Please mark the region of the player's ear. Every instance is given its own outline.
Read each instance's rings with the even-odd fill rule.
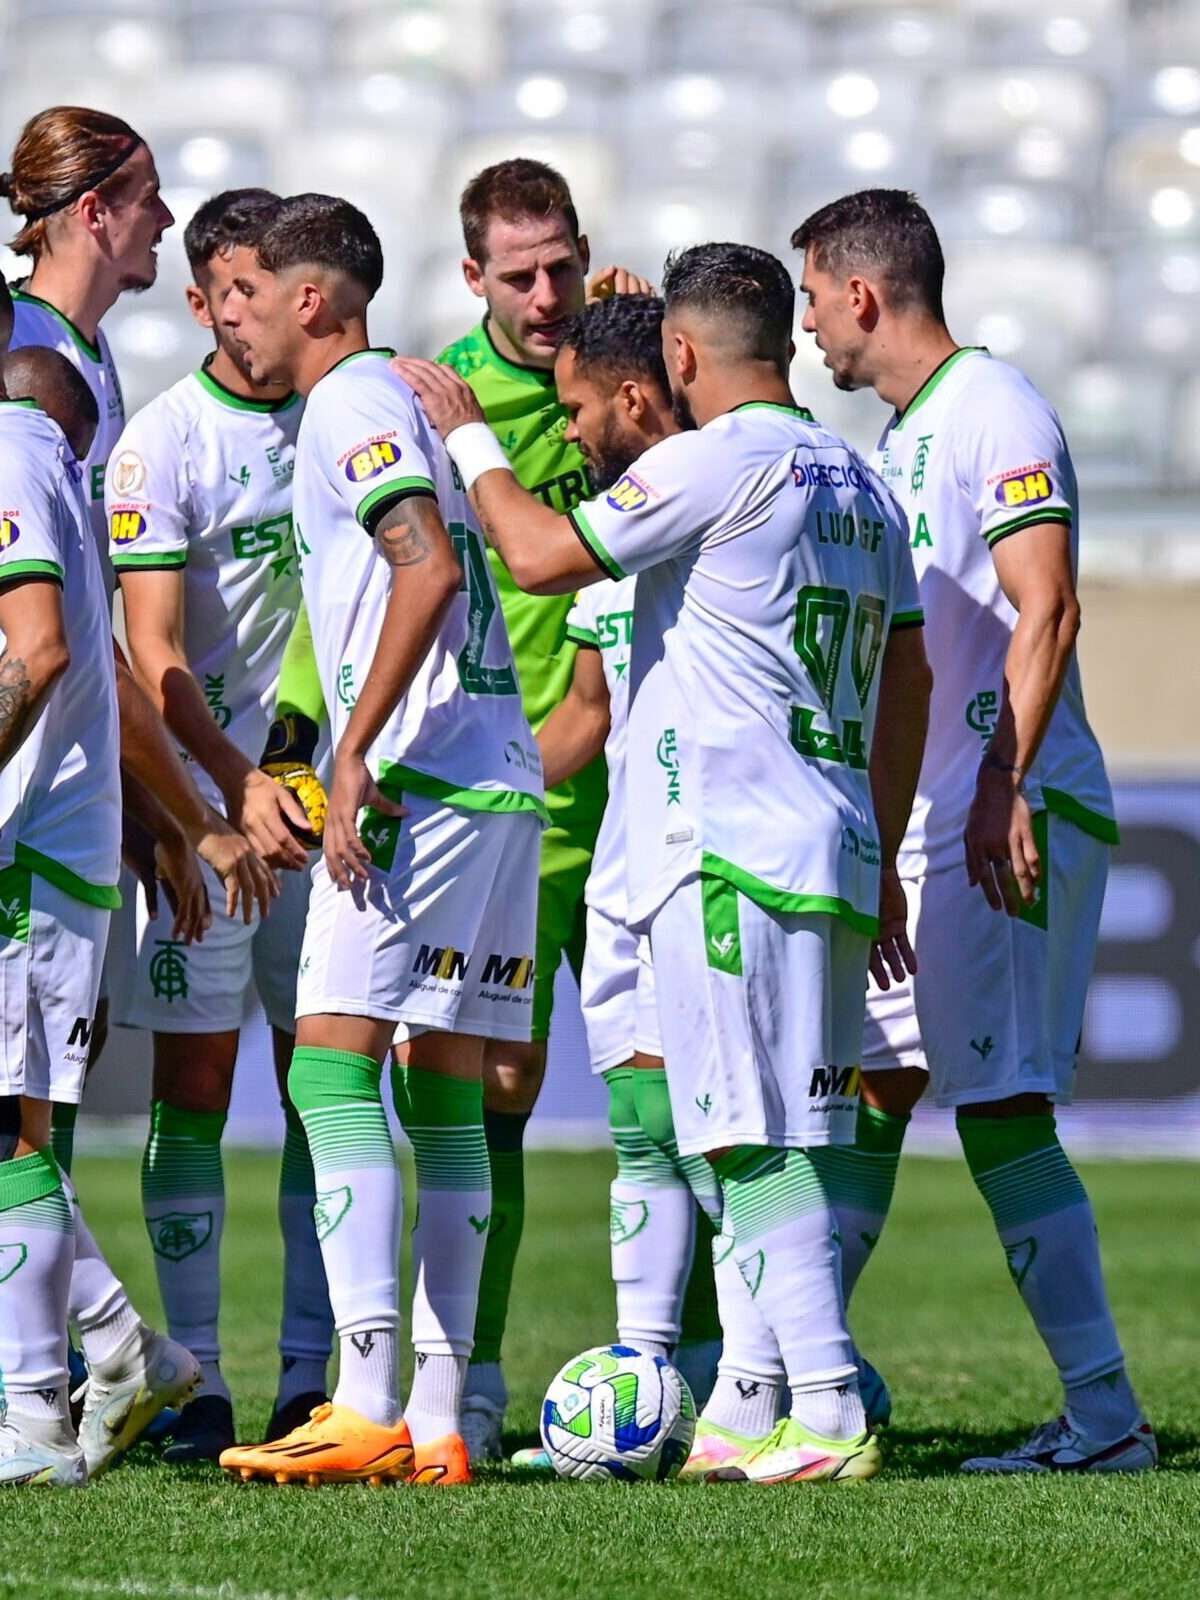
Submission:
[[[486,292],[484,284],[484,267],[472,258],[463,258],[461,265],[466,285],[474,295],[481,298],[485,297]]]
[[[850,276],[846,283],[846,297],[848,306],[851,312],[860,323],[871,324],[878,318],[879,302],[870,284],[865,278],[858,276]]]
[[[211,330],[215,325],[207,300],[200,288],[194,284],[189,284],[185,289],[185,297],[190,311],[195,321],[202,327]]]
[[[640,423],[647,410],[646,398],[641,387],[636,380],[623,380],[618,391],[618,403],[630,421],[636,424]]]
[[[310,328],[317,319],[326,305],[325,298],[318,286],[310,282],[304,282],[296,286],[296,311],[297,319],[301,327]]]
[[[585,234],[580,234],[577,243],[577,249],[584,274],[589,270],[591,257],[589,240]]]
[[[87,231],[94,234],[102,230],[104,225],[102,214],[104,207],[101,198],[95,191],[89,190],[77,201],[77,214]]]

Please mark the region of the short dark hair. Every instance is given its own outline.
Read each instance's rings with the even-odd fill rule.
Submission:
[[[304,193],[283,199],[274,218],[258,241],[257,257],[263,268],[275,274],[302,263],[342,272],[365,289],[370,300],[379,289],[383,275],[383,254],[378,236],[365,214],[345,199],[314,193]]]
[[[462,192],[459,209],[466,253],[473,260],[481,264],[486,258],[486,240],[489,221],[497,217],[510,222],[526,218],[544,218],[558,212],[563,215],[573,240],[578,241],[580,234],[578,217],[567,182],[557,170],[542,162],[527,158],[513,158],[487,167],[470,180]]]
[[[256,247],[283,202],[278,195],[264,188],[250,187],[223,191],[203,203],[192,216],[184,232],[184,248],[193,276],[216,256],[228,256],[236,246]]]
[[[659,296],[619,294],[590,304],[567,323],[561,346],[572,350],[580,367],[593,377],[602,375],[616,385],[629,378],[640,378],[655,384],[664,398],[670,399],[670,386],[663,357],[661,329],[665,303]]]
[[[701,244],[669,256],[664,268],[663,291],[666,314],[687,306],[716,315],[729,333],[742,332],[745,357],[773,362],[783,371],[787,371],[794,316],[795,290],[785,265],[771,253],[748,245],[726,242]]]
[[[900,310],[916,302],[940,321],[944,319],[942,294],[945,270],[943,250],[930,217],[912,192],[895,189],[868,189],[844,196],[810,215],[792,234],[791,243],[798,251],[811,249],[814,266],[842,281],[853,272],[876,270],[884,280],[890,305]]]

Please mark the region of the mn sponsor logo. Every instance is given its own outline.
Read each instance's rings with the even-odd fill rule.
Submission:
[[[122,545],[132,543],[146,531],[147,521],[140,511],[115,508],[110,517],[110,534],[113,542]]]
[[[486,958],[481,978],[481,985],[498,985],[514,991],[523,990],[532,986],[534,971],[534,958],[530,956],[513,956],[491,953]]]
[[[817,1066],[813,1069],[810,1080],[809,1099],[842,1098],[852,1098],[858,1094],[860,1070],[858,1066],[838,1067]]]
[[[170,1004],[188,997],[189,989],[186,947],[180,942],[169,940],[156,940],[157,953],[152,957],[149,968],[149,977],[153,996]]]
[[[211,1211],[195,1212],[175,1211],[147,1220],[147,1228],[154,1253],[171,1261],[179,1261],[195,1253],[208,1243],[213,1230],[213,1215]]]
[[[626,513],[638,510],[646,504],[649,498],[649,487],[632,472],[623,475],[607,494],[606,499],[608,505],[619,512]]]
[[[1019,470],[1001,477],[995,487],[995,499],[998,504],[1007,509],[1018,509],[1039,504],[1050,498],[1055,490],[1047,469],[1049,463],[1041,463],[1032,468]]]
[[[1021,1286],[1034,1262],[1037,1252],[1037,1240],[1032,1236],[1005,1246],[1005,1253],[1009,1270],[1017,1287]]]
[[[120,452],[112,463],[111,472],[113,488],[116,494],[123,498],[136,494],[142,487],[145,481],[146,473],[144,461],[138,453],[128,449]]]
[[[351,483],[363,483],[396,466],[401,459],[401,451],[394,441],[394,434],[388,434],[357,444],[344,459],[344,474]]]
[[[351,1208],[352,1202],[352,1192],[348,1185],[331,1191],[319,1192],[316,1196],[313,1209],[314,1223],[318,1241],[322,1241],[337,1228]]]
[[[643,1231],[648,1224],[649,1218],[649,1206],[645,1200],[623,1201],[613,1199],[610,1204],[610,1241],[614,1246],[630,1241]]]
[[[18,542],[21,534],[20,528],[15,516],[7,513],[0,520],[0,552],[6,551]]]
[[[765,1269],[765,1252],[760,1249],[745,1259],[736,1261],[738,1268],[752,1298],[756,1297]]]
[[[24,1264],[28,1256],[28,1247],[23,1242],[0,1245],[0,1284],[8,1281]]]
[[[472,953],[457,950],[452,947],[433,947],[422,943],[413,962],[413,971],[425,976],[431,976],[442,981],[464,981]]]
[[[82,1045],[85,1049],[90,1045],[93,1024],[92,1019],[78,1016],[74,1021],[68,1040],[68,1046]]]
[[[672,727],[664,730],[658,742],[656,754],[658,762],[667,771],[667,806],[681,804],[681,782],[676,730]]]

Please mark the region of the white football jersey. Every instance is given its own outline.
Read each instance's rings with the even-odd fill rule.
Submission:
[[[1055,522],[1070,528],[1073,561],[1078,559],[1078,500],[1074,470],[1058,416],[1023,374],[980,349],[964,348],[937,368],[903,413],[888,422],[873,462],[908,513],[912,552],[927,620],[926,644],[934,679],[928,738],[914,809],[898,864],[905,877],[964,865],[962,836],[980,762],[1002,704],[1005,659],[1018,615],[1000,587],[990,549],[1001,539],[1031,525]],[[1100,748],[1086,718],[1077,660],[1072,656],[1060,698],[1025,788],[1032,807],[1054,810],[1111,843],[1117,840],[1111,792]]]
[[[108,462],[105,497],[109,521],[109,551],[115,572],[178,568],[184,577],[184,652],[220,729],[252,764],[259,761],[273,714],[281,660],[300,602],[300,579],[292,523],[292,486],[297,438],[303,407],[297,394],[275,401],[253,401],[232,393],[201,368],[159,395],[130,421]],[[208,801],[225,809],[214,780],[193,765],[193,772]]]
[[[603,750],[608,773],[608,800],[595,846],[585,894],[586,903],[617,921],[625,921],[627,906],[626,869],[626,807],[625,764],[636,579],[631,577],[615,581],[601,581],[580,592],[567,618],[567,638],[599,652],[609,695],[610,725]]]
[[[99,420],[92,447],[83,465],[83,488],[107,586],[111,587],[107,557],[107,538],[104,505],[105,465],[125,425],[124,404],[117,371],[105,332],[99,328],[95,344],[85,338],[75,325],[47,301],[15,288],[12,292],[14,307],[14,329],[10,349],[33,345],[49,347],[64,355],[82,373],[97,402]]]
[[[0,866],[22,865],[80,900],[111,909],[120,906],[121,801],[115,672],[108,597],[82,491],[81,472],[60,429],[30,401],[0,401],[0,584],[19,578],[42,577],[61,583],[63,616],[71,663],[52,689],[40,717],[0,775]]]
[[[296,539],[301,553],[303,590],[312,629],[315,653],[336,749],[376,652],[394,573],[372,538],[375,523],[397,500],[416,493],[433,497],[462,564],[464,581],[414,679],[369,751],[369,765],[381,787],[395,797],[407,789],[468,810],[544,811],[540,756],[522,708],[509,640],[481,534],[456,471],[410,389],[388,366],[389,351],[367,350],[344,359],[318,382],[308,397],[297,445],[295,484]]]
[[[856,452],[797,408],[754,402],[653,446],[611,490],[570,514],[582,539],[612,578],[641,573],[636,590],[626,772],[630,924],[643,927],[677,886],[697,871],[724,878],[752,899],[786,913],[835,913],[864,933],[877,927],[880,852],[867,771],[877,702],[880,659],[891,627],[921,622],[903,514]]]

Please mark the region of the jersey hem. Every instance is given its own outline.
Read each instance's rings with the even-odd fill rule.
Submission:
[[[14,863],[43,879],[74,898],[103,909],[116,910],[123,904],[118,885],[99,885],[85,879],[63,864],[17,840],[14,851]]]
[[[577,506],[567,514],[567,519],[578,537],[596,563],[608,576],[618,581],[628,576],[606,549],[590,525],[581,507]]]
[[[355,512],[356,519],[367,532],[373,535],[374,525],[392,504],[414,494],[436,499],[436,488],[430,479],[416,476],[389,482],[374,490],[361,501]]]
[[[782,890],[768,883],[746,870],[708,851],[703,851],[699,870],[704,875],[720,878],[765,909],[791,915],[826,914],[839,917],[854,931],[868,938],[875,938],[879,929],[878,918],[863,913],[841,897]]]
[[[0,585],[20,578],[39,577],[51,578],[61,587],[64,581],[64,570],[55,563],[49,560],[32,559],[0,565]]]
[[[1072,519],[1070,511],[1063,508],[1050,508],[1046,510],[1027,513],[984,534],[986,542],[990,548],[1004,538],[1026,527],[1042,523],[1060,523],[1070,526]]]
[[[1073,824],[1092,836],[1114,846],[1120,844],[1120,831],[1116,820],[1083,805],[1068,793],[1042,785],[1042,797],[1047,811]]]
[[[901,629],[924,626],[925,619],[923,610],[919,609],[894,613],[890,623],[890,629]]]
[[[403,764],[384,761],[380,765],[379,786],[384,795],[398,804],[402,802],[404,791],[421,795],[459,809],[506,814],[534,813],[544,823],[549,823],[550,817],[544,802],[534,795],[515,790],[464,788]]]

